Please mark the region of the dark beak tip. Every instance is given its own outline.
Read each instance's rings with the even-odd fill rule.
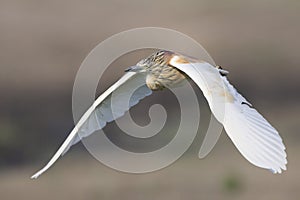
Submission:
[[[124,72],[128,72],[131,71],[131,68],[128,68],[124,70]]]

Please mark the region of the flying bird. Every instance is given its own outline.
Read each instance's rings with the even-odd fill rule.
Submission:
[[[176,87],[186,81],[194,81],[203,93],[213,114],[216,118],[223,126],[230,139],[239,151],[249,162],[258,167],[264,168],[276,173],[280,173],[286,169],[287,157],[282,139],[274,127],[233,87],[226,78],[227,71],[218,66],[214,66],[204,61],[196,59],[173,52],[164,50],[159,50],[148,57],[143,59],[134,66],[128,68],[120,79],[101,95],[94,102],[77,123],[67,138],[45,167],[44,167],[30,178],[37,178],[54,164],[58,158],[68,151],[70,147],[80,141],[82,137],[87,137],[97,130],[101,129],[108,123],[122,116],[131,107],[137,104],[140,100],[149,95],[154,91],[161,90],[168,88]],[[126,95],[132,95],[129,102],[129,106],[124,106],[124,99],[128,99]],[[108,104],[111,100],[113,94],[115,99],[112,105]],[[136,88],[137,84],[139,87],[136,92],[132,93],[132,88]],[[110,107],[114,107],[113,111]]]

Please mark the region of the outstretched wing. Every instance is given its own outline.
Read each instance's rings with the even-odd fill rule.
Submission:
[[[70,147],[80,141],[82,137],[87,137],[97,130],[102,129],[107,123],[112,121],[124,115],[125,112],[129,110],[129,108],[135,105],[142,99],[153,92],[146,86],[145,81],[145,75],[140,73],[131,72],[127,72],[126,74],[100,96],[96,100],[90,108],[89,108],[76,125],[67,138],[55,154],[47,164],[47,165],[30,178],[36,178],[39,176],[54,164],[55,161],[62,155],[67,152]]]
[[[272,127],[257,110],[253,108],[251,104],[241,95],[236,90],[228,81],[226,77],[221,75],[219,69],[206,62],[197,61],[199,62],[187,62],[189,58],[176,55],[168,63],[183,72],[188,76],[199,86],[208,102],[209,105],[212,112],[218,121],[222,123],[226,132],[242,155],[249,161],[256,166],[270,170],[274,173],[281,173],[282,169],[286,170],[287,159],[286,158],[285,147],[280,136],[274,127]],[[185,59],[185,63],[181,61]]]

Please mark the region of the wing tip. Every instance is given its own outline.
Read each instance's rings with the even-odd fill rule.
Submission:
[[[284,173],[282,172],[287,170],[287,159],[285,158],[283,163],[277,167],[269,168],[268,170],[272,172],[274,174],[279,174]]]
[[[40,172],[38,172],[36,173],[29,178],[31,179],[36,179],[43,173]]]
[[[274,169],[269,169],[269,171],[270,171],[274,174],[282,174],[283,171],[286,171],[286,167],[282,168]]]
[[[32,179],[36,179],[41,175],[47,170],[48,170],[51,165],[47,164],[49,165],[47,165],[43,168],[30,177]]]

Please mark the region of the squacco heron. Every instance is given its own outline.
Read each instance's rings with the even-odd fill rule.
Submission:
[[[32,176],[32,178],[37,178],[56,162],[58,158],[68,151],[70,147],[80,141],[82,137],[87,137],[95,131],[101,129],[109,122],[121,117],[128,109],[121,100],[114,102],[114,115],[108,114],[108,107],[106,102],[111,98],[112,93],[116,95],[120,94],[124,95],[132,85],[143,85],[139,90],[139,92],[131,98],[130,106],[134,106],[143,98],[149,95],[154,91],[178,86],[184,82],[184,80],[194,81],[202,91],[207,101],[212,112],[216,118],[223,126],[226,132],[234,144],[243,156],[251,163],[256,166],[270,170],[274,173],[280,173],[286,169],[287,157],[282,139],[278,133],[256,109],[241,95],[237,91],[228,81],[226,77],[228,72],[217,66],[213,66],[209,63],[176,53],[170,51],[160,50],[127,69],[125,75],[121,78],[106,91],[101,95],[97,99],[81,118],[59,149],[45,167]],[[225,112],[221,111],[220,104],[225,108]]]

